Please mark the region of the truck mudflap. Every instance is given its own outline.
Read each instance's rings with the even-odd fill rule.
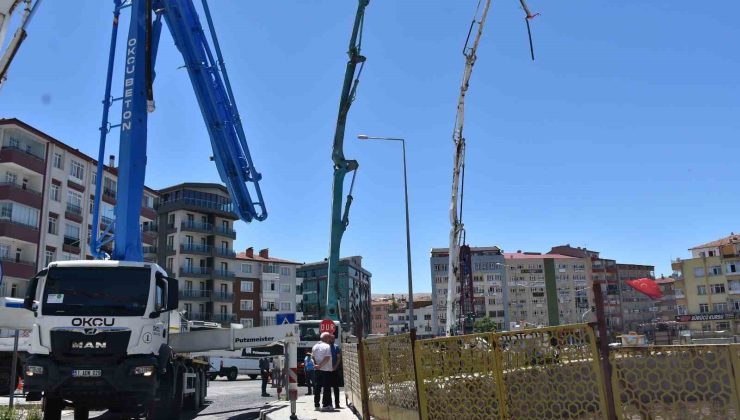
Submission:
[[[27,369],[24,381],[24,391],[33,393],[42,392],[46,395],[58,397],[80,403],[92,409],[114,407],[117,402],[124,406],[134,400],[138,405],[155,398],[158,384],[158,361],[156,356],[138,356],[128,357],[116,364],[97,364],[94,359],[83,359],[70,363],[59,363],[48,356],[32,355],[26,361]]]

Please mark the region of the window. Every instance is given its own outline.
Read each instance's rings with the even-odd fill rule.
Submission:
[[[727,311],[727,303],[723,302],[719,303],[714,303],[713,306],[713,312],[718,313],[723,313]]]
[[[732,308],[733,306],[733,311],[740,311],[740,300],[737,300],[732,302],[733,303]]]
[[[67,203],[77,207],[77,208],[81,208],[82,206],[82,195],[75,191],[71,191],[71,189],[68,193],[67,199]]]
[[[252,311],[253,309],[253,300],[240,300],[240,310],[243,311]]]
[[[253,282],[249,281],[241,281],[240,287],[240,291],[243,292],[248,293],[253,292]]]
[[[103,195],[106,196],[113,198],[116,198],[117,186],[117,182],[107,177],[104,177],[103,190]]]
[[[282,283],[284,284],[280,284],[280,292],[283,293],[290,293],[292,288],[290,284]]]
[[[80,227],[81,226],[68,223],[66,223],[65,226],[65,231],[64,235],[66,240],[67,238],[77,240],[79,243],[80,235]]]
[[[50,187],[50,191],[49,195],[51,200],[58,202],[60,201],[60,188],[58,185],[52,184]]]
[[[727,273],[737,273],[739,270],[740,272],[740,264],[736,263],[738,262],[734,262],[732,263],[728,263],[726,267],[727,271]]]
[[[292,311],[292,307],[291,302],[286,302],[282,301],[284,302],[280,302],[280,311],[283,312],[290,312]]]
[[[11,184],[16,184],[17,182],[17,175],[13,173],[9,172],[6,172],[6,183]]]
[[[710,275],[713,276],[717,276],[722,274],[722,270],[721,266],[714,266],[710,267]]]
[[[53,167],[59,169],[63,169],[63,157],[61,153],[59,153],[55,152],[53,156]]]
[[[50,250],[46,250],[45,253],[45,261],[44,265],[45,267],[55,260],[55,251]]]
[[[700,286],[697,286],[697,294],[700,295],[706,295],[706,286],[702,285],[698,285]]]
[[[280,272],[281,275],[285,276],[289,276],[290,274],[290,268],[288,267],[281,267]]]
[[[725,321],[723,322],[718,322],[716,325],[716,330],[719,331],[729,330],[730,327],[729,322]]]
[[[694,276],[697,277],[704,277],[705,273],[703,267],[695,267],[694,270]]]
[[[71,163],[70,170],[69,174],[73,177],[81,181],[84,180],[84,165],[74,160],[72,160]]]
[[[677,305],[676,308],[677,314],[680,315],[687,315],[688,313],[688,312],[685,306],[681,305]]]
[[[245,328],[251,328],[254,326],[252,318],[241,318],[240,321],[241,325]]]
[[[173,272],[173,268],[174,258],[173,258],[169,257],[171,258],[167,258],[166,265],[166,270],[170,272],[170,273]]]
[[[57,217],[51,216],[49,216],[48,221],[48,233],[50,234],[57,235],[58,231],[58,221]]]
[[[709,305],[707,304],[699,304],[699,312],[702,313],[709,313]]]
[[[725,285],[724,283],[720,283],[718,284],[712,284],[710,285],[710,289],[712,294],[724,294],[725,292]]]
[[[241,272],[249,274],[252,273],[252,265],[248,263],[242,263],[241,266]]]
[[[730,293],[740,293],[740,280],[729,280],[728,283]]]

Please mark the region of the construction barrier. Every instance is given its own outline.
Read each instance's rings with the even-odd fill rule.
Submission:
[[[617,418],[630,420],[699,419],[740,419],[740,344],[633,347],[610,349],[608,361],[601,362],[594,331],[588,324],[577,324],[501,333],[487,333],[412,341],[408,334],[363,340],[361,345],[347,344],[344,350],[347,399],[361,412],[365,400],[369,411],[362,412],[363,418],[392,419],[609,419],[608,403],[614,402]],[[608,395],[607,378],[606,367],[611,369],[610,383],[613,395]]]
[[[411,338],[409,334],[362,340],[365,371],[365,382],[368,401],[369,414],[379,420],[391,419],[396,420],[412,419],[416,420],[419,418],[417,402],[416,383]]]
[[[618,417],[625,419],[740,419],[740,404],[738,390],[740,383],[740,345],[684,345],[678,346],[660,346],[621,348],[609,352],[613,371],[612,380]]]

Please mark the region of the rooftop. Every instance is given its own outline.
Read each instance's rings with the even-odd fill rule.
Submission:
[[[498,247],[496,246],[491,246],[489,247],[470,247],[471,251],[474,252],[493,252],[498,253],[503,251]],[[439,253],[449,253],[449,248],[432,248],[431,252],[432,254]]]
[[[740,243],[740,234],[735,234],[733,231],[729,236],[713,241],[703,244],[695,246],[689,249],[690,250],[705,248],[719,247],[719,246],[732,244],[736,243]]]
[[[503,253],[505,259],[577,259],[574,257],[558,254],[548,253],[547,254],[533,253],[529,252],[525,253],[517,252],[519,253]]]

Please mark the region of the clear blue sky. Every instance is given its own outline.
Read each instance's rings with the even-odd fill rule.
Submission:
[[[468,142],[465,215],[468,242],[475,246],[498,245],[506,250],[548,251],[551,245],[569,243],[602,251],[602,255],[625,262],[655,264],[657,273],[670,274],[670,258],[687,255],[686,248],[740,230],[738,189],[740,66],[738,51],[740,3],[657,0],[648,2],[578,1],[529,1],[531,8],[542,13],[533,23],[537,62],[530,62],[525,27],[517,0],[494,2],[479,52],[467,101],[466,136]],[[372,0],[367,10],[363,52],[368,61],[347,128],[346,155],[360,161],[350,225],[344,239],[342,255],[360,254],[373,276],[373,292],[402,292],[405,288],[405,247],[400,144],[356,141],[357,133],[407,137],[415,291],[430,291],[429,249],[448,245],[448,214],[453,146],[451,135],[464,58],[460,54],[476,0]],[[262,185],[270,214],[266,222],[239,225],[236,247],[269,247],[273,255],[297,261],[316,261],[328,256],[331,173],[331,144],[356,1],[218,1],[211,6],[256,165],[265,177]],[[0,95],[0,117],[18,117],[89,154],[96,154],[110,27],[112,1],[51,1],[43,3]],[[157,188],[185,181],[218,181],[205,130],[181,60],[167,33],[160,46],[155,87],[157,112],[150,116],[148,185]]]

